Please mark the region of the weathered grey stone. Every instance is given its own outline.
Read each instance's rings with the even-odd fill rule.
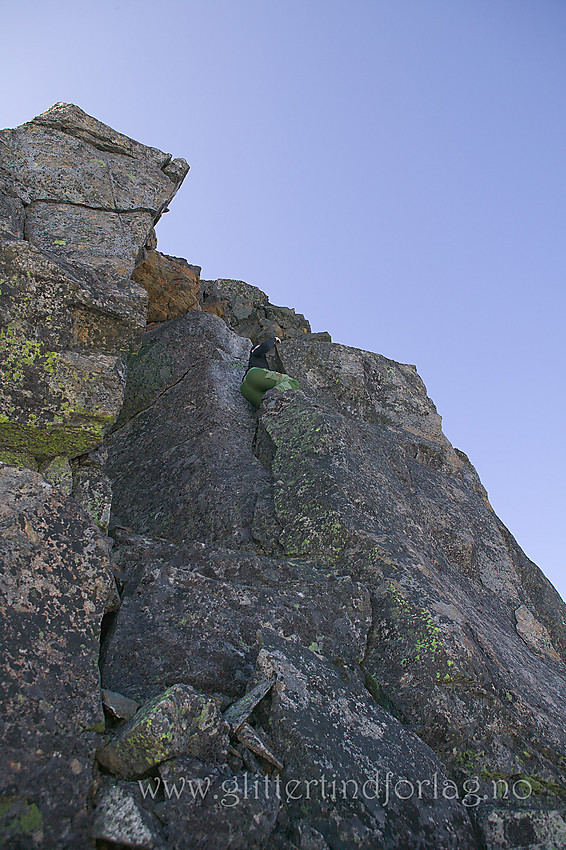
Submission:
[[[149,297],[147,323],[167,321],[181,317],[190,310],[201,310],[198,296],[199,286],[200,267],[188,264],[186,260],[165,255],[155,250],[150,250],[144,263],[137,267],[132,276],[134,281],[145,288]]]
[[[109,842],[113,845],[118,844],[122,847],[135,848],[141,850],[165,850],[165,843],[161,833],[159,820],[138,803],[139,789],[130,783],[120,782],[111,785],[106,784],[101,787],[96,798],[92,832],[92,838]]]
[[[385,375],[357,403],[351,386],[348,400],[335,398],[320,376],[317,354],[320,344],[292,341],[280,346],[287,371],[293,373],[299,350],[310,395],[300,392],[278,396],[267,392],[260,415],[255,453],[272,470],[274,509],[280,531],[277,540],[287,557],[317,558],[341,575],[350,574],[369,583],[373,599],[373,623],[363,664],[369,690],[415,727],[423,739],[457,772],[516,775],[535,773],[552,794],[558,786],[565,740],[562,708],[566,694],[566,671],[563,661],[565,644],[564,605],[540,572],[527,559],[494,514],[468,464],[444,440],[436,413],[413,372],[391,367],[398,387],[388,387]],[[515,613],[522,604],[537,615],[537,651],[532,652],[534,625],[530,629],[530,645],[517,633]],[[363,358],[366,354],[346,351],[345,370]],[[323,361],[334,358],[338,375],[340,348]],[[379,421],[379,404],[388,412]],[[294,357],[287,363],[286,350]]]
[[[128,391],[120,417],[107,443],[109,452],[108,473],[113,483],[113,512],[116,523],[129,527],[137,533],[174,540],[215,540],[229,545],[252,544],[252,529],[255,501],[267,485],[270,476],[251,452],[256,416],[238,390],[247,365],[250,344],[229,330],[219,318],[207,313],[192,311],[182,318],[161,325],[146,334],[139,352],[130,358],[128,366]]]
[[[277,675],[269,717],[270,733],[286,767],[280,778],[288,814],[294,819],[301,818],[320,833],[330,846],[343,850],[381,847],[385,850],[410,847],[463,849],[477,847],[467,812],[458,799],[448,799],[448,794],[434,794],[434,778],[439,788],[447,787],[448,781],[441,764],[430,749],[370,698],[366,691],[355,682],[345,683],[328,662],[295,643],[263,629],[256,674],[262,679]]]
[[[68,458],[64,456],[56,457],[42,465],[40,469],[41,473],[47,482],[54,486],[58,487],[63,493],[70,495],[73,485],[73,475],[70,463]]]
[[[102,698],[104,709],[109,712],[114,720],[121,720],[128,721],[134,716],[139,708],[139,703],[120,694],[106,689],[102,689]]]
[[[329,846],[321,834],[307,823],[299,819],[296,824],[295,835],[297,846],[301,850],[328,850]]]
[[[277,336],[281,339],[300,337],[310,333],[310,324],[302,314],[296,314],[294,310],[286,307],[280,307],[270,304],[267,295],[256,287],[241,281],[219,279],[215,281],[201,281],[201,301],[203,310],[214,313],[222,318],[235,333],[250,339],[255,343],[264,339]]]
[[[73,310],[79,285],[36,249],[24,242],[11,242],[0,249],[0,274],[3,297],[0,301],[0,370],[3,388],[0,404],[0,446],[44,458],[60,455],[75,456],[99,445],[107,427],[115,419],[123,399],[124,383],[123,361],[116,355],[102,353],[85,342],[82,353],[75,349],[82,331],[82,306],[76,321]]]
[[[336,579],[308,566],[270,559],[201,544],[180,549],[162,544],[139,543],[131,545],[131,556],[117,548],[118,561],[126,582],[122,606],[106,645],[102,674],[103,686],[139,700],[153,696],[171,681],[184,682],[205,693],[220,693],[232,698],[240,697],[253,670],[258,629],[267,626],[314,649],[333,661],[343,676],[362,680],[359,664],[365,649],[365,638],[371,622],[371,610],[367,591],[348,579]],[[133,575],[128,583],[130,564]]]
[[[267,777],[260,778],[246,773],[233,773],[225,767],[220,769],[188,759],[174,759],[160,767],[160,771],[165,798],[161,813],[167,824],[169,833],[168,846],[173,850],[190,850],[201,847],[211,850],[259,850],[266,847],[266,843],[274,827],[280,805],[276,783]]]
[[[181,161],[171,162],[171,156],[127,139],[69,104],[58,104],[36,119],[16,129],[0,131],[0,357],[3,391],[0,400],[0,448],[26,453],[41,461],[58,455],[77,456],[99,446],[108,427],[115,419],[124,397],[124,353],[136,344],[145,325],[148,293],[129,278],[137,262],[144,260],[146,244],[153,239],[153,225],[178,188],[189,167]]]
[[[258,684],[230,706],[223,714],[224,720],[229,723],[232,731],[236,732],[248,718],[255,708],[257,704],[261,701],[273,686],[275,679],[268,679]]]
[[[25,238],[43,252],[74,266],[78,265],[102,273],[105,277],[119,281],[130,276],[134,269],[140,250],[144,247],[154,223],[154,215],[148,211],[125,212],[114,212],[104,209],[90,209],[69,204],[60,204],[35,201],[26,208]]]
[[[428,444],[437,451],[438,456],[429,460],[448,469],[457,468],[462,464],[453,458],[454,451],[441,430],[441,419],[434,404],[426,393],[426,389],[414,366],[398,363],[380,355],[329,342],[309,338],[284,341],[278,348],[285,370],[300,381],[302,389],[310,396],[333,410],[381,427],[402,427],[415,438],[415,451],[419,450],[418,440],[422,438],[424,445],[419,451],[423,452]]]
[[[97,760],[111,772],[123,778],[136,778],[144,775],[160,763],[177,755],[186,754],[214,763],[225,761],[228,741],[228,726],[222,719],[215,701],[203,696],[187,685],[176,684],[141,707],[131,720],[121,727],[113,739],[97,751]]]
[[[27,204],[37,201],[53,202],[120,211],[149,210],[155,215],[168,205],[189,168],[182,159],[172,161],[170,155],[132,140],[88,115],[75,105],[59,103],[28,123],[17,128],[1,131],[2,165],[0,176],[8,187]]]
[[[39,473],[0,464],[0,543],[2,632],[1,643],[2,675],[0,679],[0,736],[3,758],[0,774],[0,809],[4,818],[0,842],[5,847],[49,847],[74,848],[85,845],[88,820],[87,802],[96,736],[92,730],[103,728],[104,720],[100,698],[98,666],[100,625],[112,582],[107,541],[70,498],[47,483]]]
[[[260,756],[268,763],[280,771],[285,767],[274,753],[270,744],[261,733],[246,722],[239,726],[235,734],[238,741],[258,756]]]
[[[102,531],[107,533],[109,524],[112,499],[112,490],[109,478],[100,468],[90,466],[81,466],[76,469],[73,478],[72,493],[73,497],[93,519]]]
[[[511,811],[504,809],[495,809],[484,818],[482,824],[486,842],[486,850],[535,850],[562,850],[566,845],[566,824],[562,815],[557,811],[551,811],[522,809],[518,811]]]
[[[23,239],[24,229],[25,213],[23,204],[19,199],[11,197],[0,192],[0,239],[4,240],[17,239]]]
[[[532,650],[537,654],[542,654],[547,656],[554,661],[560,661],[560,657],[552,644],[548,630],[536,618],[526,605],[522,604],[515,612],[516,628],[518,633]]]

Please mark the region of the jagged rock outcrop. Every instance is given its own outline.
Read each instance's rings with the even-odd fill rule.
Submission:
[[[566,692],[564,605],[545,577],[525,556],[494,513],[472,464],[442,435],[441,420],[415,368],[305,334],[278,344],[273,366],[300,379],[301,391],[267,393],[257,419],[248,408],[235,417],[241,371],[215,368],[215,381],[200,387],[207,356],[210,368],[238,343],[217,319],[197,312],[148,333],[139,355],[132,357],[132,378],[124,415],[140,431],[133,441],[119,421],[109,441],[110,470],[115,483],[117,521],[132,531],[118,529],[116,556],[125,576],[124,600],[109,638],[103,675],[107,686],[137,699],[151,697],[174,679],[229,700],[251,685],[254,659],[260,649],[256,636],[262,628],[322,657],[355,689],[360,687],[403,728],[411,728],[438,756],[437,766],[459,787],[477,775],[477,799],[467,810],[476,826],[489,836],[509,831],[527,788],[538,792],[534,799],[558,821],[563,816],[563,702]],[[348,847],[356,830],[360,841],[394,847],[407,811],[390,812],[384,839],[375,824],[349,832],[337,832],[326,815],[300,817],[330,847]],[[197,478],[180,464],[188,445],[213,433],[205,424],[221,403],[231,423]],[[280,721],[286,733],[273,736],[277,725],[271,704],[254,717],[255,729],[270,732],[277,757],[285,764],[292,725],[290,717]],[[298,847],[299,811],[280,815],[268,846]],[[164,463],[171,468],[177,486],[143,487],[143,476],[163,475]],[[197,483],[205,491],[206,521],[184,494]],[[226,533],[231,494],[241,509],[237,535]],[[198,405],[199,419],[178,413],[191,397]],[[249,469],[245,480],[235,463],[244,446]],[[439,829],[436,825],[422,846],[442,846]],[[141,637],[145,625],[155,638],[152,653]],[[163,352],[183,351],[182,368],[166,367],[178,356]],[[493,794],[508,787],[504,810]],[[216,499],[211,495],[220,468],[223,480]],[[318,744],[324,752],[330,738],[321,732]],[[297,765],[309,762],[304,743]],[[134,534],[165,538],[151,543]],[[243,370],[247,349],[241,348],[239,365]],[[174,524],[162,521],[177,509]],[[454,841],[465,847],[465,830]],[[210,342],[207,354],[201,344],[205,334]],[[250,457],[251,451],[261,463],[262,473]]]
[[[251,339],[254,344],[270,337],[277,337],[284,339],[302,336],[311,332],[310,324],[302,314],[296,314],[293,308],[281,307],[270,304],[268,296],[258,288],[242,281],[219,279],[215,281],[201,281],[200,294],[202,309],[220,316],[232,330],[241,336]]]
[[[97,447],[121,408],[125,383],[124,355],[134,346],[146,324],[147,292],[129,278],[137,264],[145,258],[145,246],[163,209],[171,200],[189,168],[184,161],[126,138],[70,104],[58,104],[23,126],[0,132],[0,376],[3,384],[0,412],[0,448],[43,460],[56,456],[76,457]]]
[[[322,850],[468,850],[563,848],[566,833],[565,734],[566,676],[566,605],[496,516],[469,458],[451,446],[415,367],[334,343],[291,309],[272,306],[264,292],[240,281],[201,281],[199,267],[157,253],[153,226],[187,173],[186,164],[116,133],[73,107],[60,104],[26,125],[0,134],[0,335],[5,383],[0,422],[0,536],[4,676],[1,736],[6,756],[0,786],[0,844],[7,848],[95,848]],[[252,341],[280,336],[269,365],[298,379],[298,391],[268,391],[257,414],[239,393]],[[147,287],[156,322],[135,346],[146,321]]]
[[[0,842],[3,847],[76,847],[89,845],[93,755],[104,720],[100,695],[98,664],[102,615],[119,603],[106,537],[99,532],[108,528],[111,494],[99,449],[108,426],[114,422],[123,402],[126,355],[137,343],[146,323],[147,293],[129,278],[154,237],[153,226],[175,193],[188,169],[185,162],[126,138],[70,104],[58,104],[25,126],[0,132],[0,456],[0,552],[4,675],[1,688],[3,762],[0,789]]]

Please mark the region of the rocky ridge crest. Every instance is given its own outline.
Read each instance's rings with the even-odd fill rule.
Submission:
[[[158,253],[153,228],[189,170],[187,164],[117,133],[71,105],[59,104],[22,127],[0,133],[0,338],[3,386],[0,416],[0,535],[4,623],[1,737],[6,761],[0,784],[0,833],[4,847],[268,848],[272,850],[347,850],[351,848],[558,848],[566,845],[565,793],[566,609],[558,594],[497,518],[471,462],[442,433],[440,417],[414,367],[333,342],[291,309],[271,305],[266,293],[241,281],[200,281],[200,267]],[[299,379],[300,391],[268,392],[257,414],[238,392],[251,344],[275,334],[281,338],[271,365]]]

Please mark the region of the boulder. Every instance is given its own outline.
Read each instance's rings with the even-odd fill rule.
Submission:
[[[112,846],[117,845],[138,850],[165,850],[166,845],[163,836],[160,822],[151,811],[144,807],[139,788],[137,784],[126,782],[104,783],[96,795],[94,816],[91,834],[95,840],[107,842]]]
[[[39,473],[0,464],[0,562],[2,570],[2,620],[1,653],[3,674],[0,678],[0,739],[2,743],[3,761],[0,782],[0,807],[2,814],[0,841],[3,847],[50,847],[73,848],[87,845],[88,799],[97,729],[105,728],[100,698],[98,664],[101,620],[113,587],[107,541],[85,514],[60,488],[49,485]]]
[[[310,324],[302,314],[298,314],[291,308],[274,306],[270,303],[267,295],[256,287],[241,281],[219,279],[215,281],[201,281],[201,301],[203,310],[220,316],[235,333],[251,339],[254,344],[268,338],[277,336],[281,339],[300,337],[311,332]]]
[[[225,761],[228,741],[228,726],[222,719],[215,701],[203,696],[187,685],[176,684],[142,706],[130,720],[120,728],[114,738],[97,751],[97,759],[105,768],[121,778],[132,779],[143,776],[163,762],[177,755],[186,754],[212,763]]]
[[[136,713],[140,706],[135,700],[132,700],[116,692],[105,689],[102,689],[102,698],[104,709],[110,716],[112,720],[117,722],[130,720]]]
[[[65,493],[70,495],[73,485],[73,475],[71,465],[68,458],[66,456],[53,458],[42,465],[40,469],[42,475],[47,482],[57,487]]]

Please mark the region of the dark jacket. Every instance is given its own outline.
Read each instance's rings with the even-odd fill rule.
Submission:
[[[252,368],[256,367],[268,370],[270,369],[269,365],[265,356],[276,343],[276,338],[271,338],[264,341],[264,342],[253,347],[250,354],[248,365],[248,370]]]

